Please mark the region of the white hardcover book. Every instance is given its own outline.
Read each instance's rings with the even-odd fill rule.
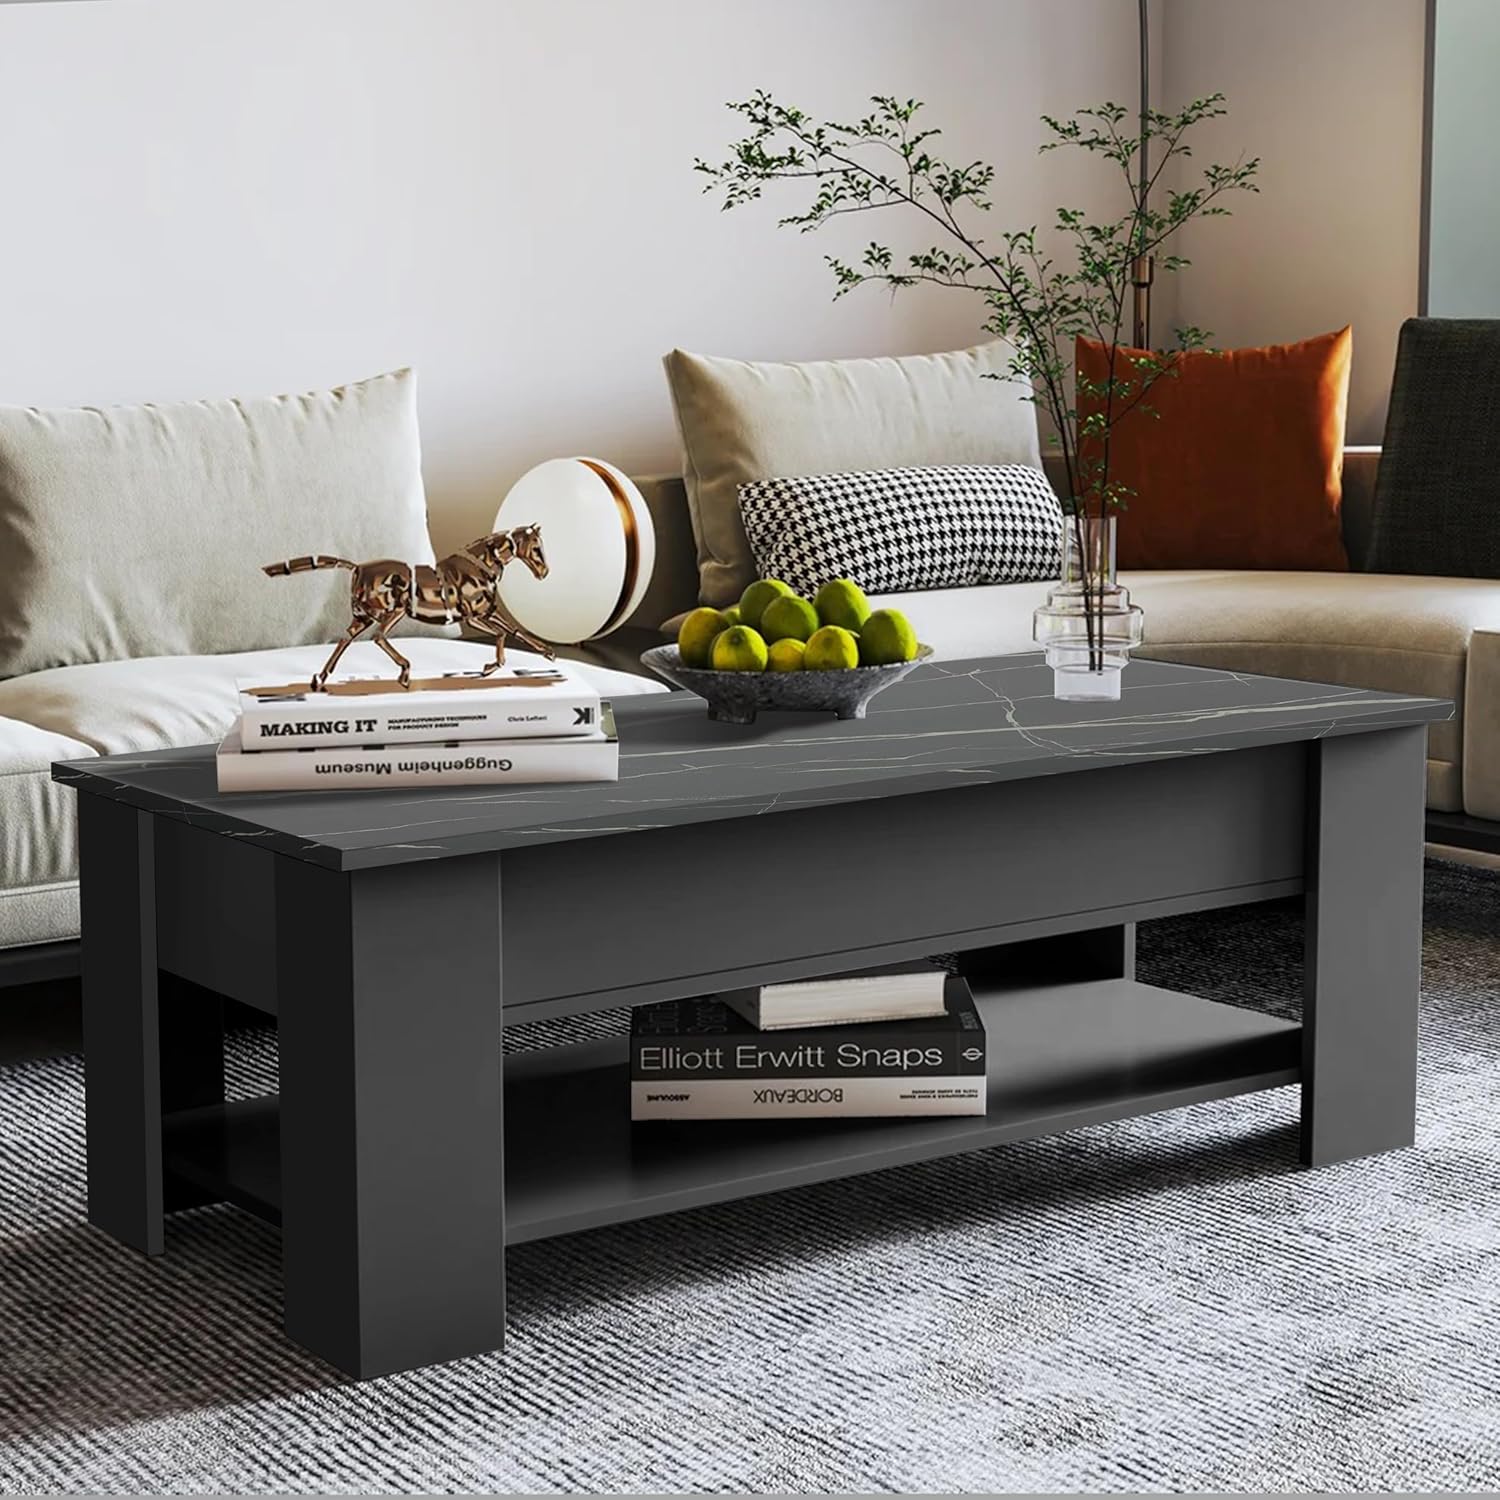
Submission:
[[[310,748],[269,751],[244,751],[238,730],[230,733],[220,746],[216,758],[219,792],[324,791],[355,788],[395,788],[617,781],[618,777],[618,743],[608,703],[602,710],[602,729],[591,736],[436,744]]]
[[[759,1029],[770,1030],[929,1017],[943,1014],[946,972],[936,965],[920,960],[853,973],[721,992],[719,998]]]
[[[722,1078],[631,1082],[631,1120],[774,1119],[808,1117],[851,1117],[983,1116],[987,1108],[986,1077],[978,1076],[915,1076],[846,1078],[740,1079]]]
[[[408,689],[397,688],[390,676],[337,676],[329,679],[323,691],[312,692],[305,681],[271,683],[239,681],[240,731],[246,751],[351,746],[599,735],[601,702],[598,692],[583,677],[562,662],[541,667],[503,668],[487,677],[476,671],[446,673],[440,676],[414,679]]]

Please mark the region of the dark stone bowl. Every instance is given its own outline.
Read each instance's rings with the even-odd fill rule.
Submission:
[[[661,677],[707,700],[709,718],[723,722],[742,724],[753,723],[760,709],[833,712],[839,719],[864,719],[870,700],[934,653],[930,646],[921,645],[913,662],[835,670],[784,672],[734,672],[684,667],[676,645],[653,648],[643,653],[640,661]]]

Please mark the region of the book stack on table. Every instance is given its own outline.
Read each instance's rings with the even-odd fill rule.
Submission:
[[[607,781],[618,779],[618,745],[610,705],[580,675],[561,663],[543,667],[503,668],[491,674],[457,672],[414,681],[404,690],[389,677],[331,677],[319,692],[301,683],[239,683],[240,720],[220,746],[216,759],[219,791],[235,792]]]
[[[631,1013],[631,1116],[634,1121],[767,1118],[984,1115],[986,1108],[986,1031],[965,979],[924,961],[861,973],[640,1006]]]

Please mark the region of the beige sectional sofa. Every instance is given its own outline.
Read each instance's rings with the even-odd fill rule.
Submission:
[[[293,648],[220,654],[146,658],[60,667],[0,681],[0,950],[72,939],[78,935],[76,794],[51,783],[49,771],[53,761],[218,741],[231,726],[237,711],[237,679],[283,680],[310,676],[328,655],[324,644]],[[493,645],[454,640],[413,638],[400,643],[419,675],[474,668],[492,659]],[[581,669],[611,698],[666,690],[662,685],[641,676],[586,665]],[[388,675],[391,664],[375,647],[360,643],[347,652],[340,669]],[[540,658],[512,651],[511,661],[536,664]]]
[[[413,390],[407,371],[333,392],[258,402],[52,414],[0,409],[0,865],[0,980],[38,976],[54,954],[65,971],[78,927],[74,798],[49,781],[53,761],[216,741],[232,724],[236,678],[311,674],[346,618],[330,576],[269,584],[255,564],[300,552],[416,556],[427,548]],[[1453,699],[1457,715],[1431,730],[1428,769],[1429,830],[1438,840],[1500,850],[1500,582],[1363,573],[1378,449],[1345,451],[1343,529],[1355,572],[1182,571],[1123,575],[1146,614],[1146,654],[1170,660]],[[826,472],[833,464],[858,465],[868,449],[884,464],[943,462],[956,444],[971,462],[1036,462],[1035,417],[1029,404],[1004,453],[991,453],[994,382],[971,378],[967,434],[957,441],[962,354],[915,360],[730,369],[759,400],[769,379],[790,382],[781,410],[735,426],[716,409],[708,426],[718,449],[767,472]],[[658,638],[659,624],[699,602],[699,546],[683,480],[639,480],[657,526],[657,571],[628,631],[587,668],[609,696],[666,690],[639,670],[635,649]],[[878,597],[905,610],[942,657],[953,659],[1032,649],[1031,615],[1048,585],[1030,583]],[[488,656],[489,646],[420,636],[403,644],[420,670],[448,670]],[[356,645],[345,660],[350,670],[385,670],[373,646]],[[831,382],[838,399],[811,401],[809,382]],[[844,411],[840,432],[823,418]]]
[[[349,619],[347,572],[268,580],[259,565],[302,553],[431,559],[411,372],[399,371],[369,381],[300,396],[62,412],[0,407],[0,984],[66,972],[79,927],[75,797],[49,780],[53,761],[217,741],[236,717],[236,680],[311,676]],[[492,659],[493,646],[428,631],[405,636],[401,649],[424,674],[470,667]],[[609,697],[666,689],[638,675],[587,669]],[[344,658],[344,669],[387,674],[391,665],[373,646],[358,643]]]
[[[1378,448],[1345,449],[1343,527],[1353,570],[1345,573],[1226,571],[1125,572],[1121,576],[1145,611],[1145,656],[1227,669],[1451,698],[1456,716],[1429,732],[1428,807],[1435,813],[1495,821],[1494,842],[1500,848],[1500,581],[1365,573],[1358,567],[1367,550]],[[1033,649],[1030,617],[1049,585],[1027,583],[883,596],[871,602],[903,608],[923,639],[949,659]],[[686,492],[681,479],[642,481],[658,530],[658,562],[654,585],[632,623],[651,626],[697,604],[698,568]],[[1465,842],[1455,817],[1445,837]]]
[[[723,605],[754,572],[754,561],[736,506],[737,485],[763,478],[954,463],[1043,465],[1061,495],[1063,478],[1044,458],[1032,390],[1015,377],[1014,350],[1001,340],[943,354],[799,363],[753,362],[672,352],[665,368],[682,439],[685,480],[660,482],[651,490],[660,538],[655,591],[636,619],[654,624],[702,600]],[[1145,615],[1145,655],[1209,666],[1449,698],[1458,706],[1455,718],[1431,730],[1428,775],[1429,825],[1447,824],[1445,837],[1500,851],[1500,580],[1368,573],[1379,449],[1344,449],[1341,521],[1351,571],[1339,573],[1199,570],[1122,574]],[[1050,586],[1024,583],[881,597],[910,614],[921,637],[949,659],[1031,649],[1031,614]],[[1470,818],[1494,825],[1468,829]]]
[[[1500,585],[1492,581],[1394,575],[1188,571],[1123,574],[1146,613],[1146,653],[1163,659],[1452,698],[1458,709],[1453,720],[1432,727],[1428,763],[1428,805],[1434,812],[1495,821],[1500,841]],[[279,650],[135,659],[53,668],[0,681],[0,950],[59,942],[78,933],[74,797],[49,782],[52,761],[215,740],[234,717],[234,680],[248,675],[309,673],[326,652],[318,645]],[[949,659],[1031,649],[1031,612],[1047,590],[1045,584],[1017,584],[880,597],[910,613],[923,638]],[[683,483],[677,478],[640,480],[657,528],[658,572],[631,625],[651,627],[696,603],[698,580],[695,546]],[[1352,558],[1362,556],[1378,449],[1349,449],[1345,461],[1345,531]],[[487,656],[489,647],[460,641],[412,639],[402,645],[421,668],[450,669]],[[589,665],[602,690],[615,696],[662,689],[646,677]],[[351,670],[384,670],[374,647],[356,646],[346,659]]]

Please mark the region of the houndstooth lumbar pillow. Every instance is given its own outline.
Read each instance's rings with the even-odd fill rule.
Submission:
[[[873,594],[1049,579],[1058,577],[1063,517],[1060,503],[1042,471],[1026,465],[959,465],[905,468],[762,480],[739,485],[741,516],[760,577],[776,577],[806,596],[832,578],[848,577]]]

